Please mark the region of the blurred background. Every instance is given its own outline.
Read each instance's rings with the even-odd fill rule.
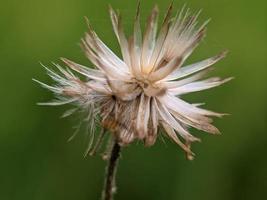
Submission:
[[[135,11],[136,1],[114,0],[110,1],[98,0],[47,0],[1,1],[0,14],[0,50],[1,65],[0,80],[1,101],[0,130],[0,200],[7,200],[91,200],[100,199],[103,182],[105,163],[100,156],[83,158],[83,154],[86,147],[85,135],[81,133],[71,142],[66,142],[74,131],[73,126],[79,122],[73,118],[61,120],[60,116],[66,107],[38,107],[36,103],[50,100],[53,96],[30,79],[35,78],[44,82],[52,83],[39,63],[52,66],[51,62],[61,63],[59,57],[64,56],[85,65],[90,66],[79,46],[80,39],[86,30],[84,16],[88,17],[99,36],[118,54],[119,50],[108,15],[108,4],[121,11],[124,17],[124,25],[127,33],[132,32],[132,21]],[[118,191],[115,200],[151,199],[156,200],[222,200],[265,199],[267,184],[267,77],[266,42],[267,30],[266,1],[230,0],[217,1],[209,0],[174,0],[175,10],[185,4],[194,10],[203,9],[200,20],[212,19],[208,26],[208,35],[187,62],[194,62],[214,55],[224,49],[230,49],[227,58],[216,64],[216,70],[212,73],[223,77],[234,76],[235,80],[215,89],[190,95],[184,98],[193,102],[206,102],[205,107],[216,111],[231,113],[231,115],[215,121],[215,125],[221,130],[222,136],[212,136],[192,129],[193,133],[201,138],[203,143],[193,144],[193,150],[197,155],[194,161],[187,161],[182,151],[178,146],[166,139],[159,139],[156,145],[147,149],[140,143],[133,144],[123,150],[118,173]],[[141,0],[143,24],[153,5],[157,2],[162,17],[170,2],[163,0]]]

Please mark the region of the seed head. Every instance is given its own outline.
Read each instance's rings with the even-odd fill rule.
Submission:
[[[220,117],[224,115],[201,108],[199,104],[191,104],[181,99],[182,95],[212,88],[221,85],[232,78],[222,79],[216,77],[203,80],[204,75],[211,69],[210,67],[225,56],[226,51],[215,56],[183,67],[185,61],[198,45],[205,35],[207,22],[199,26],[197,19],[200,12],[191,14],[189,9],[183,8],[175,17],[171,18],[172,4],[168,9],[160,29],[157,31],[158,17],[158,7],[154,7],[147,20],[144,35],[141,34],[140,21],[140,10],[139,4],[135,18],[133,35],[127,39],[123,30],[121,16],[110,7],[109,11],[114,31],[120,46],[122,58],[118,57],[107,47],[93,30],[88,22],[88,31],[80,42],[87,58],[93,63],[94,68],[86,67],[64,58],[61,60],[67,65],[66,69],[56,65],[61,74],[59,74],[47,68],[48,75],[57,83],[51,86],[38,82],[56,94],[57,100],[46,104],[51,105],[73,104],[78,108],[67,112],[67,116],[78,110],[87,111],[88,122],[93,122],[96,118],[100,119],[100,125],[111,132],[120,145],[126,145],[136,140],[143,140],[146,146],[150,146],[154,144],[159,133],[159,127],[163,128],[165,134],[181,147],[186,153],[189,159],[193,159],[193,154],[190,149],[191,142],[200,141],[200,139],[190,134],[188,130],[191,127],[213,134],[218,134],[219,130],[211,124],[213,116]],[[85,76],[86,80],[81,80],[75,73]]]

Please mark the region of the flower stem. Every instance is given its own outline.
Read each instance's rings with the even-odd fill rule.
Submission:
[[[118,160],[120,156],[120,152],[121,148],[119,144],[115,141],[112,148],[109,159],[108,164],[106,169],[106,173],[105,182],[102,195],[102,200],[111,200],[113,199],[113,195],[116,191],[116,184],[115,180],[116,172],[118,164]]]

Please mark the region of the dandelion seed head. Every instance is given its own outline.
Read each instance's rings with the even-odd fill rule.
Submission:
[[[138,7],[134,21],[133,35],[127,38],[123,29],[121,16],[110,7],[109,11],[114,31],[121,49],[122,58],[114,54],[97,35],[88,22],[88,31],[81,41],[81,45],[87,58],[93,63],[94,68],[90,68],[64,58],[61,59],[68,68],[63,68],[56,64],[59,74],[45,67],[48,74],[56,83],[52,86],[37,81],[44,87],[54,92],[57,100],[45,104],[52,105],[74,104],[77,108],[67,111],[65,115],[70,115],[79,110],[88,112],[85,122],[91,123],[91,133],[94,128],[95,119],[100,118],[99,124],[111,132],[120,145],[126,145],[136,140],[143,140],[146,146],[150,146],[154,144],[159,133],[159,127],[163,128],[165,134],[185,151],[188,159],[192,159],[194,155],[191,149],[191,143],[200,140],[189,132],[190,127],[214,134],[220,134],[219,130],[212,124],[212,117],[222,117],[222,114],[200,108],[200,104],[192,104],[182,100],[181,96],[192,92],[196,92],[216,87],[230,80],[232,78],[222,79],[217,77],[213,78],[203,79],[206,74],[216,62],[225,57],[226,51],[213,57],[188,65],[184,66],[185,61],[205,36],[207,22],[199,25],[197,18],[200,12],[192,13],[184,8],[173,18],[171,4],[159,29],[158,28],[158,6],[153,8],[148,18],[143,35],[140,26],[140,7]],[[84,76],[87,80],[81,80],[76,74]]]

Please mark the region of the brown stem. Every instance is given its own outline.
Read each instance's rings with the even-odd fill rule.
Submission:
[[[105,184],[103,190],[102,196],[102,200],[111,200],[113,199],[113,195],[116,191],[116,185],[115,180],[116,172],[118,164],[118,160],[120,156],[120,150],[121,148],[119,144],[115,141],[113,145],[106,170],[106,175]]]

